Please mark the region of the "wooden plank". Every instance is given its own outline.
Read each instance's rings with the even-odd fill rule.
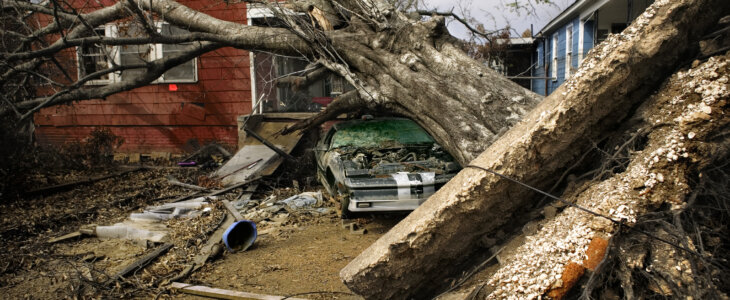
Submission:
[[[275,152],[247,133],[242,148],[223,166],[216,171],[213,176],[221,179],[222,183],[225,185],[235,184],[256,176],[267,176],[272,174],[284,160]],[[294,122],[261,122],[257,125],[254,118],[246,122],[246,128],[256,133],[256,134],[287,154],[291,152],[302,137],[301,132],[297,132],[287,135],[281,135],[279,132]],[[263,161],[257,163],[253,168],[242,168],[260,159]]]
[[[182,272],[173,278],[171,281],[180,280],[186,277],[191,273],[202,267],[214,252],[215,247],[220,244],[223,234],[228,227],[233,224],[237,217],[232,218],[229,214],[225,214],[223,219],[218,227],[215,231],[209,238],[198,254],[193,258],[193,262],[189,263]],[[258,184],[251,184],[245,189],[246,193],[239,199],[247,200],[251,198],[252,193],[256,191]],[[230,212],[235,211],[234,207],[232,211],[229,207]]]
[[[296,298],[290,297],[259,294],[237,291],[215,288],[199,285],[188,284],[177,282],[173,282],[170,287],[174,290],[188,294],[213,298],[217,299],[246,300],[254,299],[255,300],[280,300],[284,299],[301,300],[305,300],[302,298]]]
[[[50,243],[54,243],[66,240],[75,238],[83,236],[81,235],[83,234],[79,231],[76,231],[71,233],[63,235],[62,236],[50,239],[46,242]]]
[[[261,178],[259,177],[255,177],[255,178],[248,180],[245,181],[234,185],[221,190],[217,190],[210,193],[205,196],[207,197],[215,196],[229,192],[235,189],[249,184]]]
[[[225,214],[222,222],[215,232],[210,236],[205,245],[201,248],[199,253],[193,258],[193,267],[192,271],[195,271],[202,267],[210,257],[213,252],[214,248],[221,242],[223,234],[235,221],[229,214]]]
[[[244,128],[247,134],[256,139],[263,144],[268,147],[282,157],[291,160],[295,160],[293,156],[290,155],[286,152],[274,145],[264,138],[260,136],[253,131],[247,128]]]
[[[45,187],[27,192],[26,191],[25,195],[34,195],[38,194],[42,195],[51,193],[55,192],[59,192],[74,188],[79,185],[84,185],[111,178],[124,175],[130,173],[139,171],[147,169],[144,167],[138,167],[133,169],[119,172],[103,176],[95,177],[88,178],[74,182]]]
[[[172,243],[167,243],[160,246],[153,251],[143,256],[117,273],[109,279],[106,283],[107,286],[114,282],[118,279],[123,277],[130,273],[138,270],[144,267],[150,263],[156,258],[164,253],[174,246]]]
[[[227,200],[223,200],[222,202],[227,209],[232,215],[234,217],[235,221],[239,221],[243,220],[243,218],[239,211],[235,208],[231,202]]]
[[[307,119],[317,114],[317,113],[302,112],[296,113],[287,112],[281,113],[274,113],[270,112],[269,113],[265,113],[261,114],[263,115],[265,119],[275,120],[280,119],[285,119],[300,120]]]

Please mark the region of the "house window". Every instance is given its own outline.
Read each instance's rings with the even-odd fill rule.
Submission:
[[[551,75],[553,81],[557,81],[558,72],[557,68],[558,64],[557,50],[558,40],[558,35],[557,33],[553,35],[552,44],[552,52]]]
[[[153,45],[147,44],[143,45],[126,45],[118,46],[119,58],[119,62],[121,66],[145,63],[154,59],[153,49]],[[118,35],[121,37],[136,37],[145,35],[144,28],[138,24],[135,23],[124,26],[119,26]],[[130,80],[145,74],[145,69],[141,68],[135,69],[127,69],[122,71],[120,75],[120,80]]]
[[[196,60],[193,59],[168,70],[162,76],[161,81],[166,82],[192,82],[196,81]],[[181,43],[179,44],[160,44],[158,51],[160,51],[162,57],[174,55],[186,50],[184,49],[193,43]],[[161,26],[161,33],[164,35],[181,35],[189,33],[188,31],[169,24],[163,23]]]
[[[79,78],[110,68],[112,66],[115,55],[114,51],[114,47],[110,47],[91,43],[89,44],[83,44],[77,48],[78,62],[78,72]],[[114,27],[110,25],[98,28],[93,31],[94,36],[114,36]],[[96,79],[88,82],[90,83],[95,84],[106,84],[113,81],[113,74],[105,74]]]
[[[566,58],[565,75],[566,79],[571,75],[573,48],[573,25],[571,24],[566,27]]]
[[[128,65],[139,64],[156,60],[182,52],[191,43],[182,43],[180,44],[156,44],[111,46],[85,45],[78,48],[79,73],[80,77],[102,70],[110,68],[114,65]],[[196,58],[168,70],[153,83],[188,82],[195,82],[197,78],[197,69]],[[95,31],[96,34],[112,37],[134,37],[147,35],[142,25],[134,24],[121,25],[111,24]],[[143,68],[136,68],[108,74],[97,80],[90,81],[89,84],[106,84],[133,79],[140,76],[147,71]],[[165,35],[180,35],[189,32],[166,23],[159,23],[155,25],[158,31]]]

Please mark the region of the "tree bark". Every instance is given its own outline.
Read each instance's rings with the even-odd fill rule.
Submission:
[[[699,38],[706,29],[730,9],[730,2],[719,0],[680,0],[676,1],[657,1],[620,36],[613,36],[610,40],[593,50],[576,74],[470,164],[498,172],[513,179],[541,188],[550,187],[565,166],[589,149],[592,140],[600,140],[607,130],[616,126],[665,79],[661,74],[670,74],[694,47]],[[480,239],[493,234],[509,221],[520,216],[519,211],[534,204],[535,194],[509,180],[475,168],[466,168],[427,201],[357,257],[341,271],[340,276],[351,290],[369,299],[399,299],[428,297],[445,285],[445,278],[461,271],[463,264],[480,251]]]

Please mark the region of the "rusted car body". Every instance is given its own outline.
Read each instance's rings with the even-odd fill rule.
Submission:
[[[448,153],[441,148],[428,133],[413,121],[402,118],[376,118],[368,120],[356,120],[335,124],[319,142],[315,150],[319,178],[330,194],[338,196],[341,200],[342,215],[346,218],[353,212],[409,211],[416,208],[457,173],[461,168]]]

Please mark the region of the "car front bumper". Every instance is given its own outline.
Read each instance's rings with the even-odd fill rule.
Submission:
[[[432,172],[414,173],[400,172],[381,178],[355,179],[348,179],[345,185],[349,191],[349,200],[348,210],[352,212],[373,212],[396,211],[410,211],[415,209],[429,198],[439,188],[454,176],[452,175],[436,175]]]

